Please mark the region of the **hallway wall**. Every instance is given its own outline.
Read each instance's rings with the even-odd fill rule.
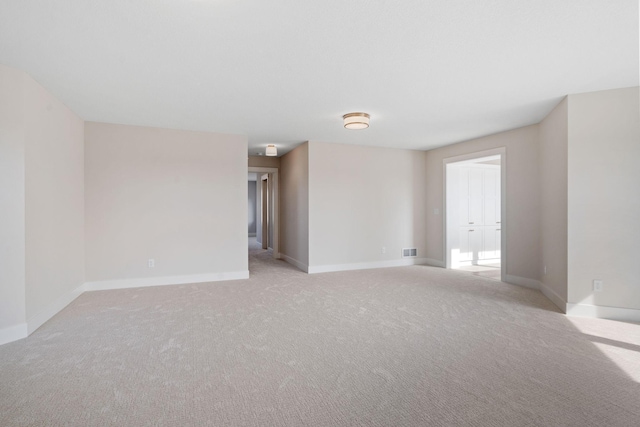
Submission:
[[[248,181],[248,213],[247,211],[248,219],[248,236],[255,236],[257,231],[257,223],[258,219],[257,214],[257,198],[256,181]]]

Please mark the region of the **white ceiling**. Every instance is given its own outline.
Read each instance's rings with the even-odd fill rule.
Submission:
[[[326,0],[121,0],[99,1],[75,0],[3,0],[0,4],[0,62],[26,71],[86,120],[243,134],[249,137],[250,155],[263,150],[267,143],[277,143],[280,155],[303,141],[312,140],[419,149],[430,148],[539,122],[565,94],[639,85],[638,0],[412,0],[396,1]],[[371,113],[371,127],[363,131],[349,131],[342,128],[341,115],[355,110]]]

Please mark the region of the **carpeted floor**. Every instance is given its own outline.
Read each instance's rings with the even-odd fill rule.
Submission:
[[[421,266],[307,275],[254,246],[251,250],[250,280],[85,293],[27,339],[0,346],[0,425],[5,426],[546,426],[632,426],[640,424],[640,325],[593,319],[568,319],[539,292],[460,272]]]

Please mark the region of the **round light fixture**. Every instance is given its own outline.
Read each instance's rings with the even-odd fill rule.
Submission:
[[[343,115],[344,127],[347,129],[356,130],[361,129],[365,129],[369,127],[369,122],[370,118],[369,114],[361,112],[353,112],[355,113],[350,113]]]
[[[275,145],[271,144],[267,145],[265,153],[266,156],[277,156],[277,149]]]

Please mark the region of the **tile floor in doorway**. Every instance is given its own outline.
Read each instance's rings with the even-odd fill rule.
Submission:
[[[474,275],[499,280],[501,279],[501,272],[500,263],[494,263],[496,264],[480,265],[474,265],[461,267],[456,270],[462,271],[466,271]]]

